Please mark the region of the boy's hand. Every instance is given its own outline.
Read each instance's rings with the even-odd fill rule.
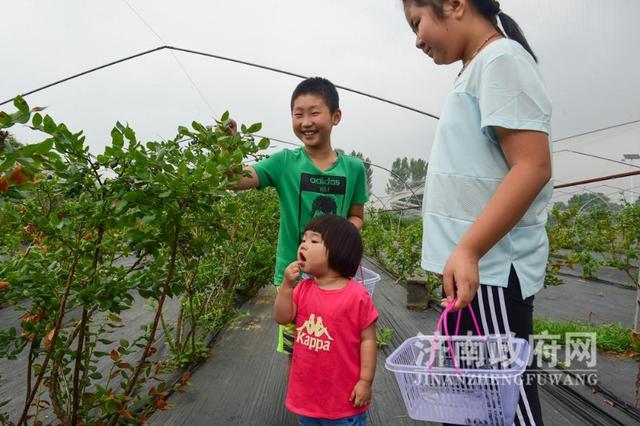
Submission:
[[[441,305],[444,309],[451,301],[455,297],[457,298],[456,302],[455,311],[459,310],[467,306],[474,298],[478,289],[479,285],[478,257],[470,251],[460,247],[457,247],[450,256],[445,265],[443,273],[443,288],[445,292],[445,298],[441,300]]]
[[[301,261],[297,260],[293,262],[285,269],[284,274],[283,285],[287,285],[291,287],[294,287],[297,280],[300,274],[301,270]]]
[[[228,119],[226,128],[224,129],[223,130],[230,135],[233,136],[237,134],[237,123],[232,117]],[[216,126],[216,130],[221,130],[217,128]]]
[[[227,127],[229,134],[233,136],[233,135],[237,134],[237,122],[232,118],[231,118],[228,120]]]
[[[371,383],[361,379],[356,384],[350,395],[349,401],[353,403],[353,408],[360,408],[366,406],[370,403],[372,391]]]

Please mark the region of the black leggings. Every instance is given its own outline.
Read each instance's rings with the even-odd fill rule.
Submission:
[[[512,265],[507,288],[481,285],[476,296],[471,303],[477,319],[484,334],[505,334],[507,326],[511,333],[528,341],[533,332],[533,305],[534,295],[523,300],[518,277]],[[535,356],[522,379],[521,393],[514,425],[543,425],[536,378],[527,376],[536,374],[535,367],[536,363]],[[468,309],[463,309],[462,314],[459,334],[465,334],[469,331],[475,334],[475,328]],[[449,331],[453,333],[458,313],[448,315],[447,319]],[[506,310],[507,324],[505,324],[503,314]]]

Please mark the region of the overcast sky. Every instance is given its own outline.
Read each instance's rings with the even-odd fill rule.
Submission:
[[[116,0],[105,2],[73,0],[22,0],[4,3],[0,49],[3,54],[0,101],[96,66],[165,44],[245,60],[307,76],[323,76],[338,84],[382,97],[438,115],[460,65],[438,66],[414,47],[414,38],[404,19],[400,0],[308,0],[200,1]],[[263,122],[263,135],[298,143],[291,129],[289,98],[298,78],[209,58],[164,50],[103,70],[26,97],[30,105],[48,106],[47,113],[75,130],[84,129],[93,153],[99,153],[110,140],[110,130],[117,120],[130,123],[141,139],[172,138],[179,125],[188,125],[193,119],[207,124],[227,110],[242,123]],[[640,0],[501,0],[502,9],[518,21],[539,58],[540,67],[554,105],[553,140],[640,119],[639,43]],[[333,142],[338,149],[363,151],[375,163],[388,168],[397,156],[428,158],[437,120],[341,90],[343,121],[334,129]],[[554,150],[570,150],[620,160],[623,153],[640,153],[640,122],[555,143]],[[554,154],[556,181],[566,182],[633,170],[629,166],[564,151]],[[591,189],[610,194],[640,184],[640,177],[636,177],[587,186]],[[382,197],[388,174],[378,169],[374,173],[374,192]],[[39,136],[21,127],[11,131],[23,142],[37,141]],[[272,149],[285,147],[275,142]]]

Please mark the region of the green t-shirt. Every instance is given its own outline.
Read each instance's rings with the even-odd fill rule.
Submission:
[[[327,170],[321,172],[314,164],[303,147],[295,149],[284,149],[253,165],[259,179],[259,188],[274,187],[278,193],[280,202],[280,221],[274,280],[274,284],[281,285],[284,269],[296,259],[298,247],[306,224],[313,218],[326,214],[332,214],[347,217],[352,206],[364,204],[368,200],[366,176],[364,165],[359,158],[338,153],[337,161]]]

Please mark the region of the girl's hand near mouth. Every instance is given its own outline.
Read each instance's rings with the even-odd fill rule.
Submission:
[[[300,274],[303,263],[303,261],[297,260],[287,266],[284,272],[284,277],[283,284],[293,288]]]

